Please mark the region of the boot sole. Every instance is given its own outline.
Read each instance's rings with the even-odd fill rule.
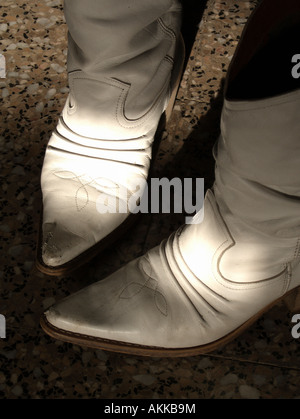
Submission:
[[[36,256],[35,267],[41,272],[50,276],[61,276],[66,275],[79,268],[89,262],[98,254],[102,252],[123,236],[140,218],[141,214],[137,213],[138,214],[130,214],[124,222],[112,232],[98,243],[93,246],[70,261],[64,264],[54,267],[44,264],[42,256],[42,215],[40,219],[38,237],[36,251]],[[184,69],[185,48],[183,38],[179,37],[179,46],[180,54],[182,54],[182,61],[180,65],[177,78],[167,107],[161,117],[156,131],[152,148],[152,156],[149,172],[149,177],[151,177],[151,172],[153,168],[153,164],[158,150],[162,135],[171,116],[182,77]],[[40,214],[43,214],[42,209]]]
[[[300,293],[300,286],[290,291],[283,296],[271,303],[236,329],[225,336],[208,344],[187,348],[169,348],[146,346],[111,340],[86,335],[67,331],[56,327],[49,323],[45,315],[42,316],[40,320],[40,324],[45,333],[54,338],[63,341],[81,346],[98,349],[130,355],[156,357],[184,357],[193,356],[210,353],[221,348],[232,341],[239,336],[254,323],[265,313],[277,304],[293,293]]]

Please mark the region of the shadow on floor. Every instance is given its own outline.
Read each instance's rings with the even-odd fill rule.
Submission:
[[[202,18],[207,2],[207,0],[181,0],[183,10],[182,17],[182,34],[185,42],[186,48],[186,59],[188,59],[196,37],[199,28],[198,28]]]

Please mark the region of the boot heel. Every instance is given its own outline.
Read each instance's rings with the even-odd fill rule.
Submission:
[[[283,300],[283,301],[288,309],[290,311],[294,313],[300,313],[300,287],[297,287],[294,291],[288,294]]]

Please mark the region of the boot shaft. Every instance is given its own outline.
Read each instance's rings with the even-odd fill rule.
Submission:
[[[158,0],[153,3],[146,0],[105,0],[93,1],[67,0],[65,4],[65,15],[69,30],[68,45],[68,69],[69,73],[81,71],[83,77],[90,80],[103,82],[107,78],[119,81],[131,87],[127,92],[126,105],[127,118],[136,119],[143,115],[155,101],[156,97],[163,89],[174,63],[178,37],[181,25],[181,6],[178,0]],[[107,94],[106,89],[94,82],[93,88],[100,103],[103,90],[103,96]],[[72,79],[70,85],[71,89],[74,83]],[[112,90],[109,94],[114,95],[114,88]],[[103,101],[105,107],[107,101]]]
[[[154,5],[147,0],[105,0],[93,1],[67,0],[65,4],[65,14],[69,29],[68,56],[68,64],[70,95],[63,112],[64,121],[71,130],[83,136],[99,139],[99,131],[103,140],[116,140],[137,138],[156,131],[157,122],[165,109],[170,98],[171,92],[177,80],[184,52],[180,43],[181,7],[177,0],[157,0]]]
[[[294,0],[288,0],[282,7],[282,1],[264,0],[253,13],[246,26],[228,72],[226,83],[224,104],[221,119],[221,133],[215,153],[216,161],[216,180],[214,189],[219,206],[224,214],[231,214],[236,225],[239,221],[256,230],[258,234],[287,238],[300,235],[300,209],[299,205],[300,189],[300,120],[299,116],[300,106],[300,79],[294,79],[292,75],[292,55],[278,71],[284,70],[280,77],[271,78],[272,86],[265,89],[261,74],[263,56],[272,56],[281,41],[289,45],[289,51],[296,53],[297,38],[290,38],[300,27],[300,3]],[[286,59],[285,51],[279,49],[276,60]]]

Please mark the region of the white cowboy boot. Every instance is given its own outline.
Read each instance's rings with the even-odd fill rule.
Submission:
[[[70,93],[56,128],[48,144],[42,171],[41,182],[43,197],[43,215],[37,261],[38,268],[48,274],[59,275],[77,267],[116,239],[131,222],[130,211],[127,205],[128,199],[147,178],[152,154],[152,147],[159,125],[167,112],[167,118],[174,102],[183,66],[184,49],[180,35],[181,8],[177,0],[157,0],[154,5],[147,0],[136,2],[132,0],[103,0],[95,1],[67,0],[65,4],[65,13],[69,31],[69,45],[68,66]]]
[[[216,180],[213,191],[208,191],[206,196],[203,221],[197,224],[197,214],[193,224],[184,226],[158,246],[110,276],[68,297],[48,310],[41,319],[42,328],[52,336],[62,340],[93,347],[133,354],[155,356],[190,356],[215,350],[231,340],[253,323],[260,315],[300,286],[300,194],[299,190],[300,144],[300,89],[274,95],[250,100],[234,98],[237,85],[235,75],[240,74],[241,59],[246,60],[244,52],[251,51],[251,36],[259,29],[258,22],[264,22],[264,29],[268,32],[268,11],[273,10],[273,16],[269,26],[274,27],[276,22],[285,23],[284,14],[296,16],[297,8],[296,2],[290,1],[285,2],[285,12],[280,8],[278,0],[268,0],[263,2],[250,19],[229,73],[221,124],[221,135],[216,153]],[[249,66],[254,68],[255,56]]]

